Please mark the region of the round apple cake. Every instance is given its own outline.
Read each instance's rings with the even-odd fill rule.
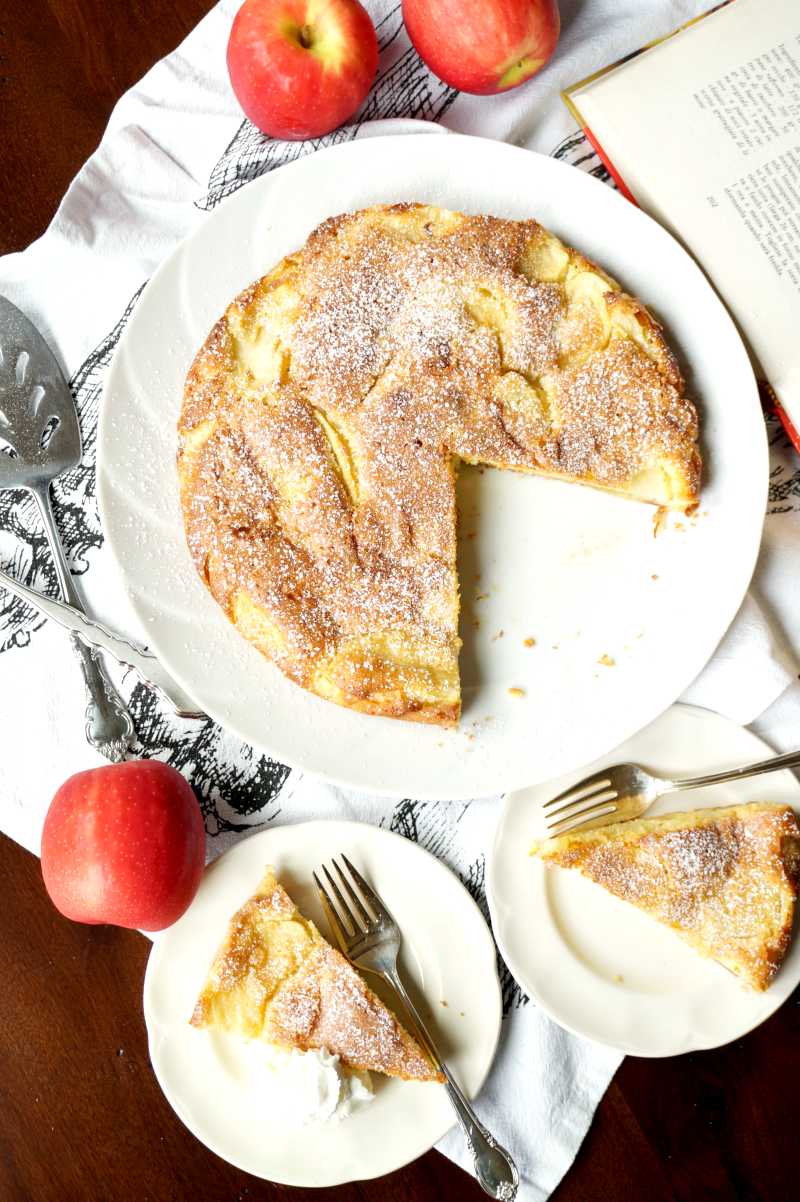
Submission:
[[[178,470],[189,551],[204,582],[240,633],[301,687],[360,712],[446,725],[457,723],[460,710],[455,479],[460,461],[567,479],[682,512],[697,504],[700,468],[696,416],[672,354],[648,310],[598,267],[531,220],[517,222],[406,203],[349,213],[323,221],[303,245],[233,301],[200,350],[188,375],[179,427]]]

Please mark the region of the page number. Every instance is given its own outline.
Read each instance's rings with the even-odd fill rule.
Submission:
[[[714,196],[707,196],[707,200],[711,207],[718,207],[718,203]]]

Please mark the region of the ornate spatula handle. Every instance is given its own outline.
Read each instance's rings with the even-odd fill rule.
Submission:
[[[71,642],[82,669],[87,699],[86,722],[86,738],[91,746],[113,763],[122,761],[136,736],[133,721],[123,701],[108,678],[102,665],[94,653],[76,634],[71,634]],[[44,481],[40,487],[30,487],[41,510],[63,597],[68,603],[81,610],[83,606],[74,587],[53,516],[48,484]]]

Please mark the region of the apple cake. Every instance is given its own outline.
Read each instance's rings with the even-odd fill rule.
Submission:
[[[445,1081],[396,1018],[365,983],[354,967],[323,938],[311,920],[304,919],[269,867],[254,894],[232,917],[224,943],[205,981],[190,1021],[194,1027],[218,1030],[251,1039],[257,1038],[286,1049],[326,1048],[344,1066],[357,1070],[377,1071],[407,1080]]]
[[[539,855],[547,865],[576,869],[593,881],[666,925],[705,957],[713,958],[761,992],[766,990],[777,971],[789,946],[800,867],[800,830],[791,807],[762,801],[738,806],[691,811],[617,823],[583,832],[569,833],[532,844],[531,854]]]
[[[531,220],[517,222],[401,203],[341,215],[321,223],[302,247],[236,298],[211,332],[188,373],[179,428],[178,462],[182,508],[189,549],[202,579],[237,629],[294,682],[317,695],[361,712],[444,725],[457,723],[460,711],[455,479],[460,461],[567,479],[682,512],[697,503],[700,467],[695,408],[682,394],[682,378],[660,330],[642,303],[626,294],[604,271]]]

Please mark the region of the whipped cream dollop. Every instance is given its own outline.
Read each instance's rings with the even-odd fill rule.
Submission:
[[[297,1125],[336,1125],[368,1105],[374,1098],[369,1072],[346,1069],[340,1064],[338,1055],[332,1055],[326,1048],[312,1049],[305,1052],[296,1049],[288,1050],[260,1044],[258,1062],[253,1065],[252,1089],[259,1094],[267,1107]]]

